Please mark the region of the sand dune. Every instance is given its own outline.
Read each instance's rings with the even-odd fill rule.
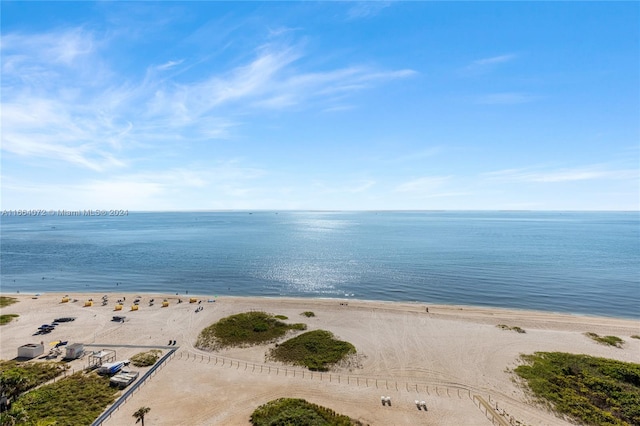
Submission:
[[[196,305],[188,303],[188,296],[142,294],[139,311],[128,311],[135,294],[110,294],[108,306],[100,306],[101,294],[70,294],[77,302],[61,303],[62,294],[47,294],[34,299],[29,295],[15,295],[21,302],[2,309],[2,313],[17,313],[21,317],[0,329],[1,359],[12,359],[21,344],[61,340],[97,345],[114,345],[120,360],[143,350],[134,346],[165,346],[171,340],[177,340],[178,351],[104,424],[111,426],[134,424],[133,412],[142,405],[151,407],[145,423],[156,425],[245,425],[256,406],[278,397],[301,397],[373,425],[490,425],[493,413],[508,425],[510,420],[530,425],[570,425],[531,402],[508,370],[518,365],[520,354],[538,351],[563,351],[640,362],[640,341],[629,336],[640,333],[640,321],[619,319],[473,307],[428,305],[429,314],[421,304],[313,299],[220,297],[209,303],[207,297],[199,297],[203,311],[195,313]],[[288,316],[290,322],[306,322],[310,330],[325,329],[355,345],[359,355],[351,364],[337,367],[328,373],[315,373],[265,360],[266,346],[236,349],[212,353],[200,351],[193,346],[200,330],[223,317],[250,310],[260,310]],[[39,325],[65,315],[78,317],[76,321],[58,326],[55,331],[44,337],[32,335]],[[584,337],[586,331],[622,337],[626,342],[623,348],[607,347]],[[498,323],[526,329],[525,335],[497,328]],[[124,296],[127,302],[122,313],[113,312],[115,301]],[[124,323],[111,322],[115,313],[128,316]],[[72,362],[73,369],[83,368],[88,363],[86,359]],[[415,400],[427,402],[428,411],[416,409]],[[392,406],[382,406],[380,396],[391,396]],[[301,317],[300,312],[314,310],[316,318]],[[89,297],[98,303],[91,307],[82,307]],[[171,305],[163,309],[159,304],[166,297]],[[493,408],[488,415],[481,399]],[[154,298],[154,307],[147,303]]]

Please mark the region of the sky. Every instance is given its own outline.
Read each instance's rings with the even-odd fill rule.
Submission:
[[[1,1],[1,209],[118,209],[151,211],[276,209],[315,210],[640,210],[640,3],[636,2],[125,2],[29,2]]]

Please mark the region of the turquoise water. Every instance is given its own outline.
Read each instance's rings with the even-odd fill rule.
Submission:
[[[3,217],[0,227],[1,243],[0,253],[2,292],[74,292],[87,291],[158,292],[225,295],[329,297],[489,306],[640,318],[640,218],[636,212],[225,212],[133,213],[120,217]]]

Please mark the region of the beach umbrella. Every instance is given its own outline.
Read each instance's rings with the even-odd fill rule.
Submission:
[[[54,342],[50,342],[50,346],[55,346],[59,344],[61,342],[59,341],[52,341]]]

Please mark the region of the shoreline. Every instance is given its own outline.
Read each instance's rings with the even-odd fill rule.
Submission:
[[[138,292],[130,291],[118,292],[114,291],[90,292],[85,291],[74,293],[56,291],[52,292],[43,292],[37,293],[33,292],[5,293],[0,290],[0,296],[7,297],[18,297],[22,296],[35,297],[55,296],[62,297],[68,294],[75,294],[81,297],[93,297],[107,295],[143,295],[156,297],[169,298],[184,297],[238,299],[293,300],[301,302],[314,301],[334,301],[376,305],[403,306],[401,305],[426,307],[433,309],[441,309],[447,311],[462,310],[484,312],[489,315],[501,312],[522,315],[543,315],[563,317],[593,319],[622,320],[640,323],[640,317],[596,315],[579,312],[566,312],[494,306],[436,303],[430,303],[418,301],[402,301],[367,299],[361,299],[345,297],[307,297],[285,296],[258,296],[254,295],[240,296],[220,294],[221,295],[180,293],[152,292]]]

